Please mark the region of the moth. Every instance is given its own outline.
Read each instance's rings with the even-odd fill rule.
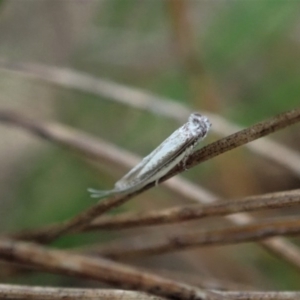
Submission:
[[[184,166],[187,159],[190,155],[197,144],[205,138],[211,126],[210,120],[206,117],[196,112],[190,115],[187,122],[172,134],[138,164],[119,180],[115,184],[114,188],[111,190],[98,190],[90,188],[88,190],[93,198],[99,198],[99,199],[118,194],[127,194],[138,190],[151,182],[158,184],[159,180],[178,164],[182,162]]]

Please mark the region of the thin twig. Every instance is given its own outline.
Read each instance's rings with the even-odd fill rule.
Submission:
[[[115,216],[104,216],[96,219],[82,229],[83,231],[127,229],[128,228],[155,225],[169,224],[216,216],[222,216],[244,212],[256,211],[266,209],[277,209],[300,204],[300,189],[295,190],[273,193],[262,195],[252,196],[232,201],[228,201],[199,205],[198,204],[181,206],[166,209],[157,211],[152,211],[138,214],[126,213]],[[43,228],[34,230],[26,230],[12,235],[14,238],[30,240],[38,239],[46,235],[49,230],[48,226]]]
[[[78,300],[153,300],[160,300],[167,299],[156,296],[154,296],[139,292],[123,290],[107,289],[95,289],[63,288],[44,287],[34,286],[26,286],[16,285],[0,284],[0,299],[23,300],[63,300],[67,299]],[[285,292],[266,291],[262,292],[254,291],[237,291],[233,292],[219,292],[219,294],[225,296],[229,299],[234,300],[296,300],[300,299],[300,292],[285,291]]]
[[[155,235],[155,239],[151,239],[149,235],[123,239],[98,247],[93,247],[87,250],[90,253],[96,253],[110,258],[117,259],[128,257],[133,257],[149,255],[154,255],[173,252],[202,246],[213,245],[220,245],[231,244],[254,241],[276,236],[290,236],[300,234],[300,221],[299,217],[283,217],[269,220],[257,221],[252,224],[231,227],[218,229],[204,230],[194,232],[186,231],[180,233],[164,236],[159,238]]]
[[[83,230],[87,231],[103,229],[107,230],[116,229],[123,229],[135,227],[175,223],[197,219],[216,216],[221,216],[243,212],[247,212],[268,209],[276,209],[290,206],[300,204],[300,190],[295,190],[248,197],[231,201],[202,205],[192,205],[180,206],[172,208],[138,214],[124,214],[116,216],[105,216],[95,220]]]
[[[8,110],[1,109],[0,112],[0,122],[19,127],[28,131],[42,138],[73,150],[80,153],[88,158],[96,159],[102,161],[106,161],[111,165],[115,165],[119,166],[128,164],[127,161],[131,164],[137,162],[136,158],[128,152],[117,149],[112,145],[103,141],[99,138],[95,138],[82,131],[73,129],[73,128],[53,122],[47,122],[29,118],[20,113]]]
[[[141,110],[152,112],[155,114],[174,119],[181,123],[185,121],[192,110],[173,99],[156,95],[144,90],[123,85],[104,79],[94,77],[88,74],[71,69],[44,65],[32,63],[19,63],[7,61],[2,59],[0,62],[0,69],[12,72],[31,78],[44,81],[65,87],[79,90],[101,96],[101,100],[109,100]],[[269,139],[265,139],[258,142],[247,144],[249,149],[270,160],[272,160],[292,171],[295,175],[300,176],[300,156],[297,152]],[[242,128],[214,113],[202,112],[209,117],[213,125],[212,130],[222,136],[226,136],[234,132],[242,130]]]
[[[233,292],[222,292],[219,294],[226,295],[229,299],[236,300],[299,300],[300,298],[300,292],[289,291],[281,292],[276,291],[272,292],[266,291],[268,292],[244,292],[237,291]]]
[[[197,151],[192,155],[191,155],[186,164],[186,168],[192,167],[201,162],[205,161],[223,153],[253,141],[267,135],[287,127],[300,121],[300,107],[292,110],[282,113],[268,120],[260,122],[254,125],[228,136],[208,145]],[[170,172],[167,176],[175,175],[180,170],[178,167],[172,172]]]
[[[161,276],[180,281],[184,280],[184,282],[191,285],[196,286],[210,290],[225,291],[255,291],[255,287],[249,284],[238,282],[234,279],[230,280],[230,279],[219,278],[213,277],[205,272],[203,273],[199,272],[193,273],[187,272],[183,269],[178,270],[161,268],[156,265],[151,268],[147,268],[147,271],[152,272],[152,269],[157,274]]]
[[[33,244],[6,239],[0,239],[0,258],[7,261],[22,263],[28,266],[37,267],[42,270],[54,273],[64,274],[92,279],[115,286],[119,288],[126,288],[138,291],[148,292],[155,295],[166,297],[173,299],[201,300],[216,299],[222,299],[225,297],[219,297],[218,294],[194,287],[135,269],[131,267],[103,259],[86,257],[82,255],[77,255],[66,251],[54,250],[50,250],[44,247]]]
[[[247,144],[247,148],[257,154],[284,167],[298,177],[300,177],[300,154],[296,151],[269,138],[264,138],[263,140],[259,140],[252,143]],[[213,128],[216,133],[222,136],[235,132],[242,130],[242,127],[232,123],[225,119],[220,116],[206,112],[204,113],[212,120],[213,124]]]
[[[106,289],[96,289],[63,288],[59,287],[59,288],[39,286],[24,286],[18,285],[0,284],[0,299],[25,300],[63,300],[67,299],[78,300],[144,300],[165,300],[166,298],[150,295],[143,293],[139,292],[122,290]]]

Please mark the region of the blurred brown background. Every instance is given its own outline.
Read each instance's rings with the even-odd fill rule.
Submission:
[[[15,72],[19,63],[40,64],[51,67],[67,68],[136,89],[142,89],[160,97],[165,97],[197,111],[209,111],[239,126],[247,126],[300,105],[300,1],[246,1],[98,0],[83,1],[29,0],[1,0],[0,7],[0,109],[12,109],[38,120],[54,120],[92,134],[141,156],[146,155],[182,123],[159,114],[118,103],[108,97],[33,78],[29,72]],[[0,142],[0,223],[2,232],[31,228],[67,219],[93,204],[86,191],[87,187],[110,188],[126,170],[112,167],[104,161],[96,168],[78,155],[29,134],[17,128],[0,126]],[[161,270],[168,269],[180,276],[210,276],[264,289],[286,289],[299,288],[298,276],[294,269],[252,244],[234,246],[212,247],[140,260],[133,263]],[[243,147],[208,162],[184,174],[189,179],[221,197],[230,198],[298,188],[300,175]],[[145,210],[187,203],[181,198],[159,187],[134,199],[114,213],[133,210]],[[46,275],[27,274],[2,280],[34,284],[85,285],[85,281]],[[68,247],[112,239],[125,233],[99,233],[65,237],[56,242],[55,246]],[[294,126],[270,137],[291,149],[300,151],[299,127]],[[218,139],[218,135],[212,131],[205,143]],[[212,220],[210,224],[201,222],[199,226],[217,226],[218,220]],[[279,212],[283,214],[297,213],[299,208]],[[275,212],[263,212],[258,217],[270,216]],[[164,229],[173,231],[174,227]]]

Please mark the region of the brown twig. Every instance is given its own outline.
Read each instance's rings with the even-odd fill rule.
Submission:
[[[264,138],[263,140],[259,140],[252,143],[247,144],[247,148],[257,154],[284,167],[298,177],[300,177],[300,156],[298,152],[269,138]],[[241,127],[228,121],[220,116],[214,114],[212,115],[209,113],[204,113],[213,121],[213,128],[216,133],[222,136],[235,132],[242,130]]]
[[[132,238],[121,239],[104,246],[90,248],[92,249],[87,252],[96,253],[111,258],[116,259],[128,257],[133,257],[166,253],[197,247],[211,245],[221,245],[255,241],[271,237],[284,235],[288,236],[295,235],[300,233],[300,219],[297,217],[286,217],[268,220],[258,221],[252,224],[231,227],[219,229],[204,230],[193,232],[187,231],[180,233],[164,236],[160,239],[156,238],[152,240],[149,235]]]
[[[97,139],[91,136],[86,133],[58,123],[39,121],[38,120],[29,118],[20,113],[15,112],[8,110],[0,110],[0,122],[19,127],[28,131],[33,134],[62,146],[66,147],[80,153],[88,158],[96,159],[102,161],[106,161],[110,164],[119,166],[123,164],[133,164],[137,162],[136,157],[128,152],[117,149],[112,145],[103,141],[99,138]]]
[[[116,229],[123,229],[142,226],[168,224],[215,216],[222,216],[242,212],[247,212],[268,209],[276,209],[290,206],[300,204],[300,189],[289,191],[248,197],[238,200],[202,205],[189,205],[176,207],[163,210],[149,212],[138,214],[124,214],[116,216],[105,216],[95,220],[83,230],[87,231],[103,229],[107,230]]]
[[[122,290],[106,289],[92,289],[66,288],[62,288],[31,286],[12,285],[6,284],[0,284],[0,299],[23,300],[42,300],[63,300],[67,299],[78,300],[144,300],[165,300],[166,298],[150,295],[143,293],[139,292]]]
[[[300,292],[287,292],[289,291],[283,292],[276,292],[278,291],[270,292],[242,292],[239,291],[235,292],[223,292],[219,294],[226,295],[229,299],[236,300],[298,300],[300,296]]]
[[[32,286],[26,286],[16,285],[0,284],[0,299],[23,300],[63,300],[67,299],[78,300],[152,300],[160,300],[167,299],[156,296],[154,296],[139,292],[123,290],[105,289],[95,289],[61,288],[46,287]],[[276,292],[266,291],[262,292],[252,291],[236,291],[234,292],[220,292],[219,294],[232,300],[296,300],[300,299],[300,292]]]
[[[0,239],[0,258],[7,261],[17,262],[29,266],[37,267],[41,270],[56,273],[82,277],[92,279],[112,285],[116,287],[148,292],[155,295],[166,297],[173,299],[201,300],[216,299],[225,299],[217,294],[197,288],[142,271],[117,263],[103,259],[86,257],[82,255],[76,255],[66,251],[50,250],[44,247],[33,244],[22,242],[18,242],[7,239]]]
[[[266,209],[275,209],[287,207],[294,205],[300,204],[300,189],[248,197],[231,201],[200,205],[192,205],[180,206],[157,211],[148,212],[139,214],[127,213],[115,216],[104,216],[93,221],[83,229],[83,231],[124,229],[128,228],[153,225],[158,226],[158,225],[182,222],[216,216],[221,216],[243,212],[256,211]],[[44,236],[49,230],[48,226],[43,228],[34,230],[26,230],[13,235],[14,238],[30,240],[38,239]]]
[[[192,167],[201,162],[205,161],[223,153],[253,141],[267,135],[296,123],[300,121],[300,108],[296,108],[287,112],[282,113],[268,120],[260,122],[254,125],[228,136],[208,145],[197,151],[189,158],[186,164],[186,168]],[[178,167],[174,170],[168,176],[178,173],[180,169]]]

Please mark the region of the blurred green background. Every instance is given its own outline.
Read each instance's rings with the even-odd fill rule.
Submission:
[[[249,125],[298,106],[300,102],[300,2],[279,0],[266,1],[250,0],[237,1],[125,0],[56,1],[50,0],[1,0],[0,5],[0,61],[35,63],[69,68],[135,88],[140,88],[157,95],[167,97],[198,111],[210,111],[242,126]],[[78,155],[35,137],[19,129],[1,126],[0,160],[1,178],[0,224],[2,232],[36,227],[67,219],[93,204],[86,191],[87,187],[111,188],[124,171],[113,169],[103,162],[99,172]],[[149,112],[113,102],[106,98],[31,79],[0,68],[0,109],[12,109],[38,120],[54,120],[92,134],[143,157],[179,126],[177,122]],[[299,187],[299,178],[275,164],[244,150],[235,150],[190,171],[184,176],[224,197],[237,197]],[[213,255],[224,255],[218,260],[226,266],[225,259],[236,264],[226,275],[229,279],[263,288],[275,288],[284,289],[299,288],[299,277],[293,269],[253,245],[219,247]],[[138,209],[144,210],[185,203],[158,187],[146,198],[140,196],[112,213]],[[67,247],[105,241],[123,233],[101,233],[64,237],[55,243],[56,246]],[[50,276],[41,277],[29,274],[12,279],[19,282],[81,285],[78,281]],[[300,149],[299,128],[293,127],[274,135],[276,139],[294,149]],[[192,258],[201,256],[204,262],[208,253],[193,251],[190,256],[178,254],[187,273],[193,264],[193,272],[200,272],[203,265],[194,266]],[[146,263],[167,267],[175,257],[164,256],[161,260]],[[206,266],[216,276],[223,277],[216,263],[208,262]],[[211,134],[208,141],[215,140],[218,136]],[[152,195],[155,200],[148,202]]]

